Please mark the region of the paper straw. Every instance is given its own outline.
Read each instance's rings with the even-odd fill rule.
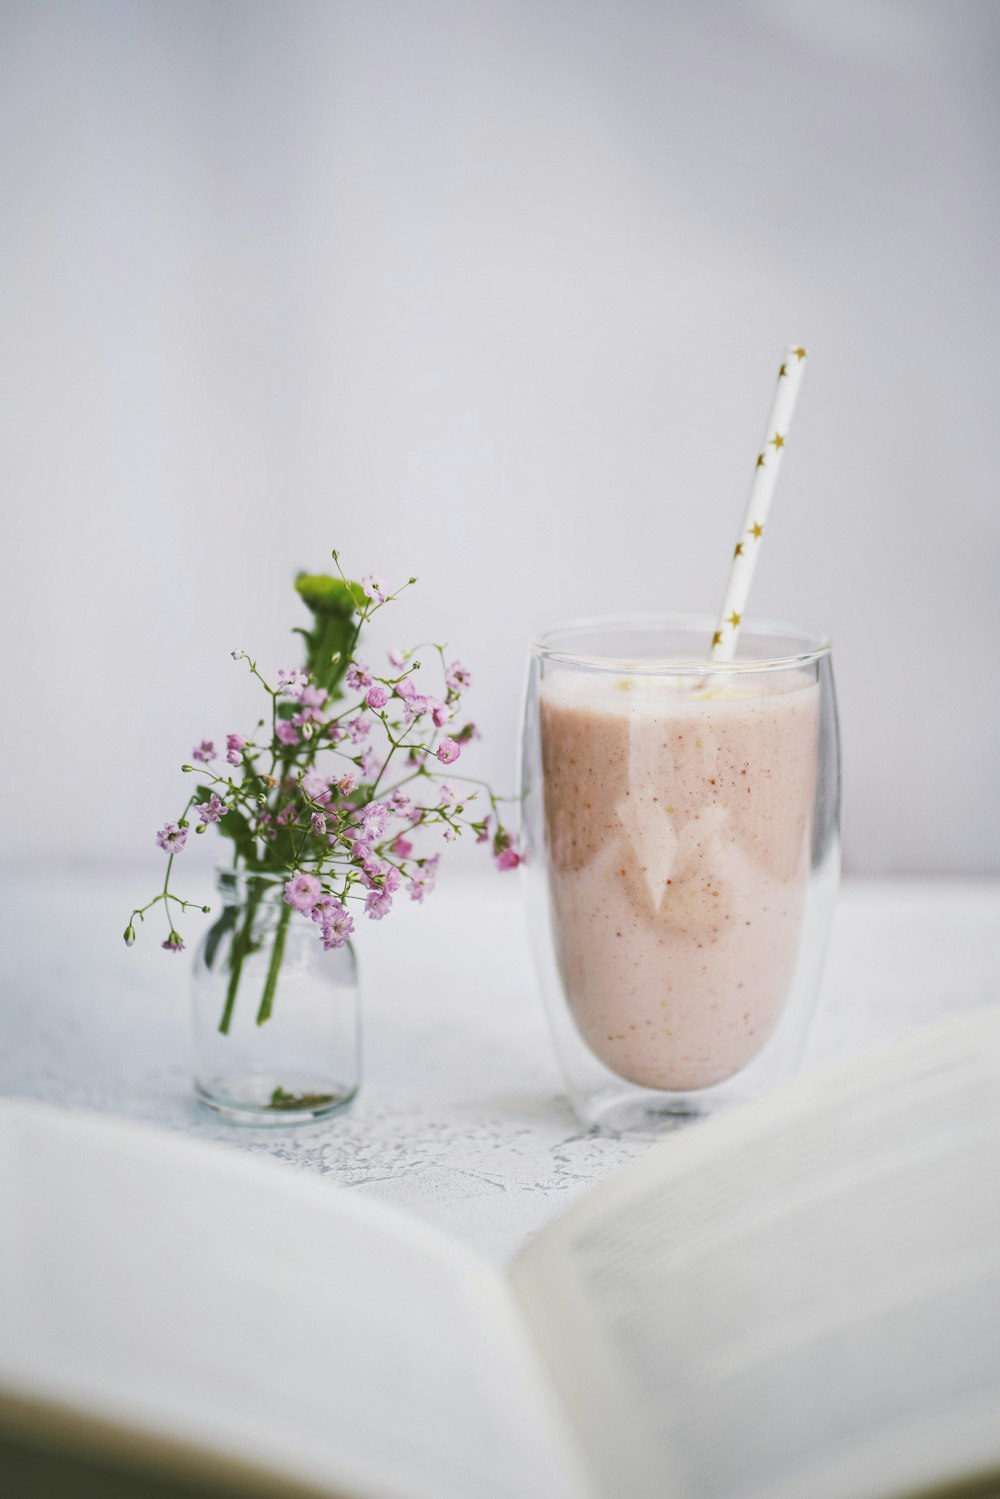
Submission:
[[[710,661],[726,662],[734,659],[738,637],[779,472],[804,372],[807,351],[802,347],[789,347],[779,370],[776,392],[768,419],[762,450],[757,457],[753,480],[741,529],[734,553],[727,586],[710,649]]]

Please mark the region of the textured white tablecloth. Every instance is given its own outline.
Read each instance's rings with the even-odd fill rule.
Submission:
[[[229,1126],[198,1107],[189,1089],[188,957],[165,954],[151,938],[127,951],[119,938],[139,885],[117,879],[46,877],[6,879],[0,888],[0,1092],[142,1120],[267,1155],[416,1213],[493,1257],[506,1258],[577,1194],[648,1147],[648,1143],[584,1135],[560,1095],[560,1080],[531,971],[516,879],[490,875],[444,884],[422,909],[407,903],[388,922],[364,929],[360,944],[365,1020],[365,1079],[352,1111],[318,1126],[252,1129]],[[849,882],[842,893],[822,999],[807,1061],[808,1068],[905,1033],[921,1023],[1000,998],[1000,881],[908,882]],[[193,914],[185,929],[194,938],[201,918]]]

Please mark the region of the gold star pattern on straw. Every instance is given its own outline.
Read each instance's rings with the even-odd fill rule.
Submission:
[[[713,664],[735,662],[741,625],[745,619],[753,573],[760,554],[760,543],[767,526],[777,478],[788,439],[803,376],[807,349],[788,343],[777,362],[777,374],[762,444],[757,452],[750,488],[737,534],[725,590],[715,621],[710,651]]]

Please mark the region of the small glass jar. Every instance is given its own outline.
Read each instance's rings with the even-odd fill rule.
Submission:
[[[657,1132],[768,1088],[795,1072],[815,1006],[838,882],[840,776],[837,719],[829,643],[820,637],[781,625],[747,624],[741,632],[738,661],[714,664],[706,659],[714,621],[691,616],[620,616],[578,622],[551,630],[532,649],[524,715],[522,833],[529,926],[549,1019],[571,1102],[583,1124],[611,1131]]]
[[[318,928],[283,900],[284,874],[254,874],[225,869],[216,876],[222,905],[197,951],[193,968],[194,1086],[199,1102],[234,1122],[264,1125],[316,1121],[347,1107],[356,1094],[360,1079],[360,1001],[356,955],[350,945],[324,952]]]

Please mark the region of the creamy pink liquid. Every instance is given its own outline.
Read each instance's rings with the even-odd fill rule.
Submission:
[[[809,865],[817,754],[818,688],[804,673],[774,672],[739,681],[725,696],[704,695],[681,680],[555,672],[543,684],[540,703],[545,806],[556,951],[567,999],[577,1027],[591,1051],[615,1073],[638,1084],[665,1090],[703,1089],[737,1074],[760,1051],[778,1023],[795,966]]]

